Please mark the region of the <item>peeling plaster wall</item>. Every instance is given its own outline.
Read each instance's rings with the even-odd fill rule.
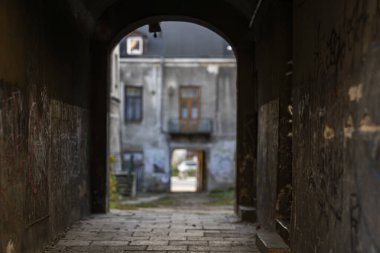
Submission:
[[[123,152],[130,151],[142,151],[145,149],[150,149],[165,148],[166,139],[162,131],[163,126],[162,115],[160,112],[162,106],[161,95],[162,70],[159,63],[129,63],[121,61],[120,66],[120,70],[121,90],[122,94],[120,103],[122,116],[122,146]],[[142,99],[142,122],[125,122],[125,86],[130,86],[141,87],[143,92]]]
[[[379,142],[380,106],[379,102],[380,88],[380,51],[379,47],[380,1],[372,0],[303,1],[297,0],[294,4],[294,79],[293,96],[294,104],[293,147],[294,189],[292,215],[292,233],[291,244],[293,252],[341,252],[380,253],[380,183]]]
[[[120,103],[121,91],[122,87],[120,84],[119,52],[119,48],[117,45],[112,52],[110,58],[111,71],[110,72],[111,81],[110,98],[108,112],[109,121],[108,140],[108,146],[109,150],[108,159],[114,160],[110,166],[113,171],[120,171],[122,167],[121,137],[121,110]]]
[[[170,191],[170,163],[171,151],[176,148],[206,150],[207,190],[222,187],[230,187],[234,185],[235,173],[236,115],[236,62],[232,59],[161,59],[145,59],[133,60],[122,59],[120,63],[120,78],[122,86],[121,109],[123,121],[122,128],[122,144],[123,152],[140,151],[144,154],[143,190],[153,192]],[[170,119],[179,118],[179,95],[181,87],[197,86],[201,89],[200,100],[200,118],[213,119],[213,129],[210,137],[199,136],[187,137],[172,137],[168,132],[168,123]],[[124,89],[126,85],[131,86],[143,87],[143,121],[125,123],[125,98]],[[127,171],[119,171],[116,173],[123,174]]]
[[[236,141],[231,138],[231,140],[218,140],[212,144],[210,151],[210,157],[208,167],[208,180],[207,184],[208,186],[208,190],[232,187],[234,186],[235,178],[235,170],[234,172],[235,164],[235,157]]]
[[[167,143],[166,137],[163,131],[163,125],[161,109],[162,107],[162,87],[162,71],[160,62],[152,63],[129,63],[122,60],[120,63],[121,99],[120,107],[122,123],[121,129],[122,131],[122,152],[142,152],[144,157],[144,164],[140,183],[144,192],[164,192],[169,191],[170,187],[170,152]],[[142,105],[142,122],[125,122],[125,86],[131,86],[142,87]],[[124,170],[115,172],[118,174],[127,174],[126,163],[124,161]]]
[[[6,0],[0,2],[0,29],[2,36],[0,40],[0,252],[11,253],[40,252],[41,247],[75,221],[89,212],[88,151],[88,112],[87,108],[88,98],[86,94],[89,64],[89,30],[92,22],[81,7],[64,1],[34,1]]]

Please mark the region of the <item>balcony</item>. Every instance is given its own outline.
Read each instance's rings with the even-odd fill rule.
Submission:
[[[211,135],[213,128],[213,123],[212,119],[204,118],[200,119],[193,120],[183,119],[169,119],[168,124],[168,133],[171,135],[204,135],[208,136]]]

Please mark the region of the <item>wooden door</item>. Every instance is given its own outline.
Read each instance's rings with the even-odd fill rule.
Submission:
[[[197,151],[198,162],[197,175],[197,187],[196,191],[199,192],[201,192],[205,190],[206,188],[206,172],[205,155],[205,151],[201,150]]]

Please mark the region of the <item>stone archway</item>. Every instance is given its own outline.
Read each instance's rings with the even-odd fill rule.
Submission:
[[[248,190],[243,187],[254,181],[249,170],[240,170],[246,153],[250,152],[256,148],[247,148],[247,140],[252,137],[246,135],[244,128],[247,123],[243,120],[257,108],[256,104],[255,85],[252,78],[253,60],[253,42],[249,40],[248,32],[242,34],[240,28],[247,27],[247,32],[249,21],[240,12],[234,9],[228,4],[224,2],[209,8],[204,8],[206,4],[200,1],[193,1],[192,3],[167,0],[159,3],[151,3],[147,1],[140,1],[132,6],[123,1],[119,1],[105,11],[98,21],[95,35],[92,42],[92,56],[91,119],[92,123],[91,134],[91,176],[92,212],[108,212],[107,179],[107,113],[109,101],[108,95],[110,86],[108,77],[110,72],[109,55],[111,50],[124,34],[132,31],[138,27],[150,22],[169,21],[184,21],[196,23],[216,32],[228,41],[233,47],[237,60],[237,99],[237,155],[237,195]],[[243,203],[237,198],[237,205],[253,206],[251,202]],[[132,8],[138,8],[139,12],[127,11]],[[253,195],[255,190],[250,187],[249,192]],[[241,179],[247,180],[248,184],[242,184]],[[213,14],[206,11],[213,9]],[[146,6],[151,6],[147,10]],[[253,142],[248,144],[255,145]]]

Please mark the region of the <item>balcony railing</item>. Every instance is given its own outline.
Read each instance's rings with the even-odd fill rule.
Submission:
[[[168,124],[168,133],[172,135],[211,135],[213,128],[213,123],[212,119],[205,118],[201,118],[201,119],[192,120],[184,119],[169,119]]]

